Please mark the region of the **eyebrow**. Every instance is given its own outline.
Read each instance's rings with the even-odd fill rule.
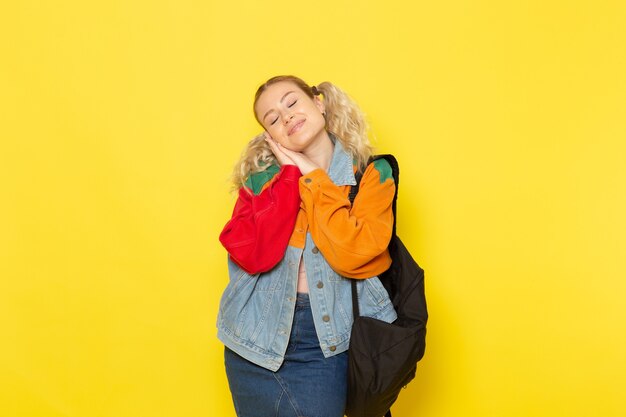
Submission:
[[[282,103],[287,95],[292,94],[290,93],[295,93],[295,91],[289,91],[283,95],[280,101],[280,103]],[[261,120],[265,120],[265,119],[270,112],[274,110],[272,109],[271,109],[266,112]]]

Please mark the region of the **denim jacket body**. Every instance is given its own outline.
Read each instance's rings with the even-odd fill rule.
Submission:
[[[311,234],[307,232],[304,248],[288,246],[281,261],[269,271],[261,274],[248,274],[228,257],[229,281],[221,298],[217,321],[218,337],[227,347],[246,359],[271,371],[277,371],[282,364],[289,341],[296,300],[299,263],[303,259],[309,290],[309,296],[315,327],[323,354],[328,357],[342,353],[348,349],[353,317],[352,311],[351,280],[338,274],[331,268],[313,242]],[[378,276],[366,279],[357,279],[357,291],[361,315],[378,319],[387,322],[393,322],[397,316],[389,297]],[[333,183],[339,186],[356,184],[351,156],[342,148],[340,141],[335,140],[335,147],[328,174]]]

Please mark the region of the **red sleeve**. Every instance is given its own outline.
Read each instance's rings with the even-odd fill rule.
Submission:
[[[219,237],[220,241],[228,252],[232,260],[248,273],[253,274],[267,271],[273,268],[283,257],[295,224],[300,205],[300,197],[298,179],[302,174],[296,165],[283,165],[278,173],[270,181],[258,195],[254,195],[250,190],[243,187],[239,190],[239,195],[231,218],[225,226]]]

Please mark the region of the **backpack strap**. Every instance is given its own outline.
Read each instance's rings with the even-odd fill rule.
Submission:
[[[396,222],[397,218],[396,213],[396,203],[398,194],[399,178],[399,166],[395,157],[390,154],[383,154],[379,155],[374,155],[369,158],[368,165],[379,159],[385,159],[390,164],[392,171],[392,175],[396,186],[392,204],[392,209],[394,217],[391,239],[389,245],[390,247],[396,243],[394,237],[396,234]],[[351,279],[352,293],[353,315],[354,319],[360,315],[356,287],[356,279]],[[353,204],[355,198],[359,190],[360,184],[363,174],[360,170],[355,175],[356,181],[356,185],[352,185],[348,196],[351,204]]]

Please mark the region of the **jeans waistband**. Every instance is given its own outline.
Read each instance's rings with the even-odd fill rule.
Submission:
[[[310,302],[309,295],[308,293],[299,293],[301,292],[297,293],[296,303],[296,307],[308,307],[310,306]]]

